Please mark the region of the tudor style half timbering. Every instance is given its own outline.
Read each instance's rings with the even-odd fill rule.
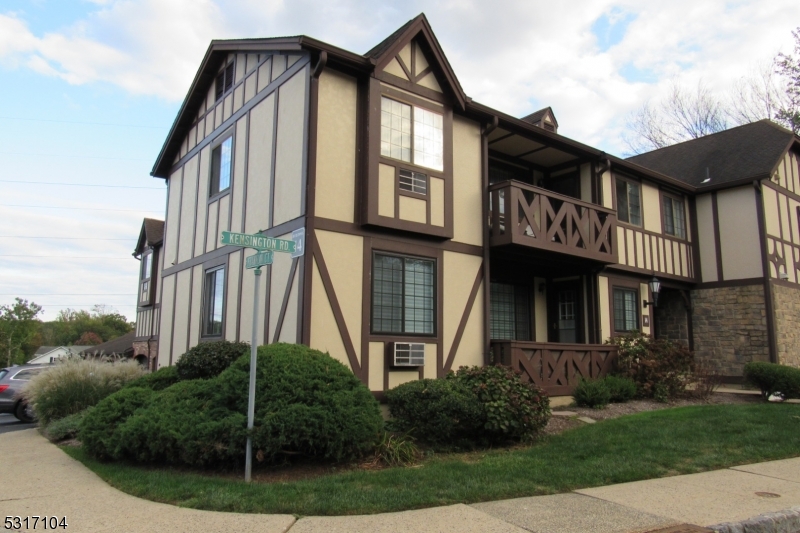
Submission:
[[[443,376],[459,366],[505,363],[554,394],[569,394],[578,378],[603,376],[613,364],[616,349],[605,340],[635,330],[684,342],[734,379],[748,360],[771,360],[800,365],[790,356],[799,349],[796,296],[800,283],[800,175],[797,138],[772,124],[757,123],[624,160],[558,134],[558,123],[549,107],[519,119],[473,101],[464,92],[425,16],[420,14],[363,56],[303,36],[212,42],[152,172],[168,182],[168,196],[163,244],[140,239],[136,256],[144,258],[151,246],[154,265],[146,296],[139,306],[136,337],[161,366],[174,364],[189,347],[209,339],[250,340],[254,283],[243,263],[252,252],[218,244],[221,230],[290,238],[293,230],[305,230],[305,254],[295,259],[280,253],[266,270],[257,330],[258,343],[300,342],[327,352],[350,368],[377,396],[405,381]],[[655,276],[661,281],[661,304],[654,310],[648,282]]]

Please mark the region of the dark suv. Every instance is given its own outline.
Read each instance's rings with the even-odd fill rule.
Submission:
[[[32,410],[25,401],[19,398],[18,394],[29,380],[35,375],[52,367],[52,365],[22,365],[0,369],[0,414],[5,413],[11,413],[19,420],[25,422],[31,422],[35,420],[35,415]]]

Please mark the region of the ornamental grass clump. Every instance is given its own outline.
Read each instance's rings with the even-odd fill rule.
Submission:
[[[82,411],[87,408],[95,405],[102,400],[120,389],[126,384],[142,376],[144,372],[140,365],[133,361],[103,362],[90,359],[68,359],[33,377],[22,392],[22,396],[33,408],[40,421],[45,425],[53,421]]]

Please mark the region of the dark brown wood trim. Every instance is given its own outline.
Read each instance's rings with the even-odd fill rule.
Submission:
[[[628,273],[633,274],[638,274],[644,276],[652,277],[654,273],[652,269],[637,268],[622,264],[606,265],[606,271],[618,271],[622,274]],[[668,273],[664,271],[656,271],[655,274],[659,279],[667,279],[679,282],[692,286],[696,283],[695,279]]]
[[[176,234],[174,264],[180,263],[180,242],[182,214],[182,208],[183,192],[185,183],[184,182],[185,174],[184,167],[181,167],[180,171],[181,175],[179,197],[179,202],[177,220],[177,230]],[[169,216],[169,205],[167,205],[167,216]],[[166,241],[166,234],[165,239]]]
[[[173,284],[173,294],[172,315],[171,319],[172,325],[171,324],[169,343],[168,347],[169,351],[169,366],[173,366],[173,352],[174,342],[175,326],[176,306],[177,285],[178,281],[178,275],[176,272]],[[201,311],[201,321],[202,319],[202,309]]]
[[[445,108],[442,102],[431,101],[385,85],[381,85],[381,95],[414,106],[429,109],[438,113],[443,113]]]
[[[197,164],[194,205],[194,223],[192,239],[191,253],[191,257],[195,256],[197,251],[196,248],[197,226],[198,218],[198,210],[200,195],[199,196],[200,173],[200,169],[202,161],[202,152],[199,152],[197,158]],[[184,177],[185,175],[185,170],[182,170]],[[205,247],[205,242],[203,242],[203,247]]]
[[[191,314],[192,309],[193,293],[193,277],[194,269],[192,268],[189,272],[190,277],[189,280],[189,295],[188,308],[187,310],[189,317],[187,321],[186,342],[185,349],[184,353],[189,350],[192,325]],[[227,271],[226,273],[226,286],[227,284]],[[202,296],[202,286],[201,288],[201,298]],[[227,299],[227,294],[225,294],[225,299]],[[224,309],[223,311],[223,321],[224,319]],[[224,336],[224,328],[223,330],[223,338]],[[202,315],[201,318],[202,321]]]
[[[696,198],[692,195],[689,199],[689,207],[691,223],[691,240],[693,269],[692,273],[694,278],[701,281],[703,280],[702,267],[699,251],[699,228],[696,204]]]
[[[244,255],[244,248],[239,251],[238,293],[237,298],[236,332],[235,339],[236,343],[240,341],[241,329],[240,331],[241,325],[242,297],[243,276],[244,270],[244,264],[245,260]]]
[[[717,281],[724,281],[722,258],[720,232],[717,193],[713,192],[711,197],[712,203],[713,230],[714,234],[714,242],[716,258]]]
[[[321,277],[324,288],[336,322],[346,352],[352,369],[355,375],[361,377],[361,368],[340,306],[322,253],[318,243],[315,238],[312,244],[312,255]]]
[[[417,83],[433,71],[432,65],[431,67],[430,65],[424,69],[418,74],[417,74],[412,78],[415,83]]]
[[[484,278],[483,263],[479,268],[465,307],[446,360],[442,373],[446,375],[450,372],[469,318],[474,307],[478,291]]]
[[[394,85],[407,91],[415,93],[425,98],[441,103],[447,103],[447,99],[445,95],[436,91],[422,86],[396,76],[384,71],[379,73],[375,74],[375,78],[388,84]]]
[[[269,211],[268,224],[270,228],[274,225],[275,194],[276,174],[276,168],[278,133],[279,106],[280,96],[280,89],[275,92],[273,116],[273,125],[270,168],[269,183]]]
[[[484,252],[483,247],[474,245],[451,241],[441,241],[423,240],[418,235],[413,238],[403,234],[395,234],[382,230],[361,226],[357,224],[319,217],[314,217],[315,227],[322,230],[330,231],[366,237],[373,237],[382,239],[408,243],[411,242],[421,242],[423,246],[435,248],[440,248],[444,250],[464,254],[482,256]]]
[[[765,310],[767,325],[768,341],[770,361],[774,363],[778,363],[777,341],[777,336],[774,312],[774,305],[772,292],[770,284],[770,275],[768,253],[768,247],[765,221],[764,196],[761,188],[762,182],[753,182],[755,194],[759,235],[761,248],[762,263]]]
[[[402,58],[399,53],[393,57],[396,59],[400,65],[405,74],[410,81],[418,81],[414,79],[414,77]],[[412,62],[414,57],[412,50]]]
[[[488,136],[497,126],[499,120],[495,117],[492,123],[483,128],[481,137],[482,209],[482,220],[484,221],[482,229],[482,247],[484,278],[483,321],[483,361],[485,366],[491,364],[491,347],[490,343],[491,331],[490,313],[491,307],[490,302],[491,294],[490,284],[491,276],[490,253],[490,227],[485,221],[489,221],[489,169]],[[531,312],[531,329],[532,337],[535,337],[535,313]],[[532,305],[535,300],[531,297],[530,301]],[[531,306],[535,311],[535,305]]]
[[[763,284],[763,277],[758,277],[756,278],[752,278],[729,280],[718,282],[697,283],[691,290],[700,290],[720,288],[731,287],[737,287],[757,285]]]
[[[198,256],[166,269],[161,272],[163,277],[176,273],[196,265],[204,263],[212,259],[235,252],[241,248],[237,246],[225,245],[205,254]],[[304,226],[305,222],[305,217],[301,216],[261,232],[262,235],[276,237],[290,233],[294,230]]]
[[[271,303],[272,287],[272,282],[273,264],[264,269],[263,275],[264,279],[264,289],[263,293],[264,301],[264,314],[262,326],[263,332],[263,344],[269,344],[269,325],[272,309]]]
[[[283,325],[293,283],[295,278],[298,265],[300,258],[294,258],[292,261],[292,265],[288,277],[288,279],[277,321],[275,331],[273,336],[272,343],[278,342]],[[268,326],[266,330],[267,336],[269,333]]]
[[[641,285],[644,280],[616,275],[610,275],[607,271],[604,275],[608,278],[609,295],[608,293],[609,306],[610,332],[612,337],[626,334],[629,332],[616,331],[614,320],[614,288],[635,289],[637,293],[637,300],[636,304],[637,314],[637,329],[641,330],[643,326],[643,310],[641,300],[647,298],[647,295],[641,295]],[[653,328],[651,322],[651,333]]]
[[[370,341],[371,323],[371,310],[372,264],[371,260],[372,256],[372,239],[369,237],[364,237],[362,243],[363,250],[362,257],[362,299],[361,334],[360,338],[361,342],[362,380],[369,387],[370,350],[369,345]],[[385,367],[385,355],[384,357],[384,380],[388,379],[388,374]],[[382,389],[386,389],[385,383]]]

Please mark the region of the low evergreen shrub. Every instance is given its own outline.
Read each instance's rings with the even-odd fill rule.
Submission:
[[[139,388],[146,388],[155,391],[163,390],[173,385],[179,381],[177,370],[176,366],[166,366],[154,372],[148,373],[135,380],[132,381],[125,385],[126,388],[130,387]]]
[[[224,340],[218,341],[202,342],[192,348],[180,357],[176,365],[179,380],[208,379],[219,375],[241,356],[250,352],[250,344],[243,342],[232,342]]]
[[[156,393],[152,389],[128,387],[121,390],[107,397],[98,403],[95,408],[88,412],[81,422],[78,436],[84,448],[92,455],[101,459],[119,459],[125,456],[124,442],[120,434],[119,427],[124,423],[138,410],[147,406]]]
[[[482,430],[486,422],[485,409],[475,393],[463,382],[452,379],[425,379],[405,383],[386,392],[386,399],[392,418],[390,425],[391,429],[397,432],[413,434],[417,439],[431,446],[440,448],[461,447],[469,447],[482,438]]]
[[[746,381],[760,390],[765,400],[772,395],[779,395],[785,399],[800,398],[800,369],[772,363],[762,362],[750,362],[745,365],[744,370],[744,377]]]
[[[44,434],[51,442],[58,442],[69,439],[73,439],[77,437],[79,432],[81,423],[86,414],[94,408],[90,407],[82,411],[53,421],[44,428]]]
[[[611,403],[625,403],[635,398],[637,391],[636,383],[631,378],[609,375],[601,379],[609,390]]]
[[[606,381],[601,379],[595,380],[580,379],[577,384],[573,393],[574,400],[579,407],[588,407],[596,409],[600,409],[605,407],[611,402],[611,391]]]
[[[103,399],[122,388],[125,384],[142,376],[143,370],[135,361],[106,362],[73,358],[67,360],[33,377],[23,390],[22,395],[33,408],[42,425],[48,425],[53,421],[82,411],[87,408],[95,405]]]

